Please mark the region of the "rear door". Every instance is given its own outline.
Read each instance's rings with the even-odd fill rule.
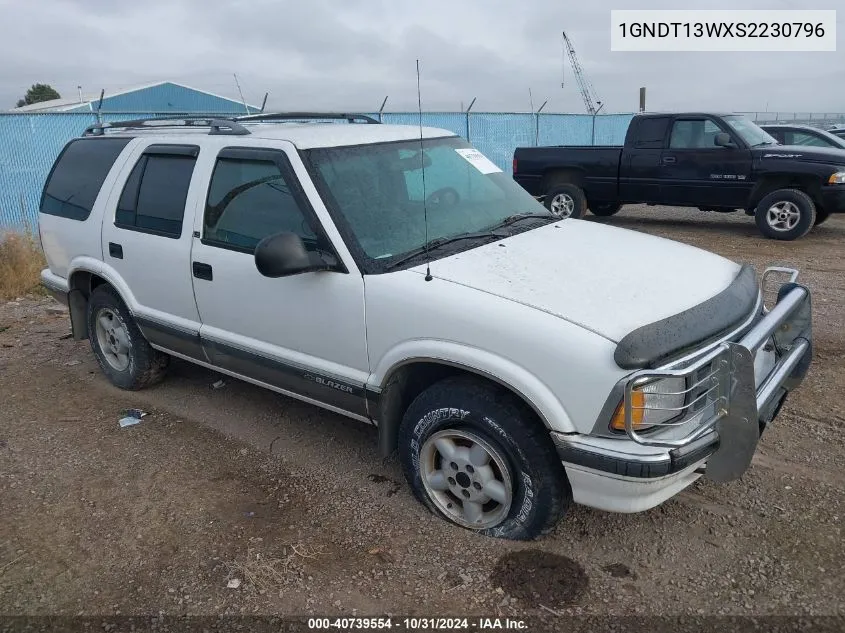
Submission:
[[[623,150],[619,181],[619,199],[624,202],[660,202],[661,157],[671,121],[671,117],[645,117],[640,120],[635,118],[631,124],[637,126],[631,133],[632,137]]]
[[[708,117],[675,118],[670,132],[667,146],[661,154],[661,199],[664,204],[687,206],[707,206],[729,208],[744,208],[751,186],[751,153],[742,140],[727,126],[723,126],[717,119]],[[736,147],[723,147],[715,145],[715,138],[721,131],[729,134]]]
[[[110,196],[102,227],[103,256],[106,266],[114,270],[126,286],[119,291],[136,304],[133,311],[139,326],[152,344],[191,358],[204,359],[199,339],[199,315],[193,293],[190,265],[192,211],[185,213],[187,200],[198,197],[201,184],[192,178],[199,151],[198,145],[144,141],[135,148]]]
[[[207,195],[202,209],[198,209],[192,253],[193,286],[202,322],[201,337],[208,357],[219,367],[306,400],[365,419],[367,410],[363,389],[370,371],[366,346],[363,279],[345,249],[333,244],[320,218],[331,223],[292,144],[280,142],[277,150],[234,146],[221,149],[205,177]],[[264,238],[280,232],[296,232],[309,249],[336,252],[341,263],[336,270],[304,273],[280,278],[266,278],[257,271],[254,256],[255,246]]]

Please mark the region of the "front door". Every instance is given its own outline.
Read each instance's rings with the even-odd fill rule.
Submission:
[[[297,233],[309,249],[332,249],[314,205],[310,203],[300,182],[308,177],[293,147],[286,143],[280,150],[225,148],[216,156],[204,208],[199,212],[192,252],[194,291],[202,323],[201,340],[213,364],[305,400],[362,417],[366,415],[364,388],[368,374],[368,359],[366,350],[363,278],[351,262],[341,263],[340,270],[305,273],[281,278],[263,277],[256,268],[253,252],[262,238],[284,231]],[[316,204],[324,216],[328,216],[323,206]]]
[[[661,154],[661,199],[664,204],[672,205],[732,208],[744,208],[751,188],[751,153],[730,129],[723,129],[715,120],[707,118],[675,119],[670,133],[668,146]],[[715,144],[716,135],[727,132],[733,140],[735,147],[722,147]]]

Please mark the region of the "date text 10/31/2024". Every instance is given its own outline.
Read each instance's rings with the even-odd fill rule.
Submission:
[[[527,630],[528,626],[523,620],[507,618],[429,618],[423,617],[401,618],[375,618],[345,617],[343,618],[309,618],[308,623],[308,630],[383,630],[396,629],[413,631],[432,630],[469,630],[482,631],[505,630]]]

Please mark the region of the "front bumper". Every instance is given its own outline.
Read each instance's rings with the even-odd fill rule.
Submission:
[[[828,185],[823,187],[821,192],[822,204],[823,209],[829,213],[845,213],[845,185]]]
[[[763,277],[764,292],[770,272],[789,273],[792,277],[778,289],[778,302],[752,325],[738,341],[722,341],[698,357],[679,365],[637,371],[626,377],[622,391],[627,436],[614,439],[593,436],[554,434],[553,438],[570,478],[588,479],[597,475],[632,484],[649,482],[651,491],[659,481],[664,483],[659,489],[669,496],[675,493],[675,480],[688,480],[686,486],[703,472],[714,481],[729,481],[740,477],[748,468],[763,430],[777,415],[788,393],[798,387],[806,375],[812,356],[811,299],[809,289],[796,283],[797,271],[785,269],[768,269]],[[686,395],[681,417],[639,432],[633,424],[633,411],[636,407],[632,392],[641,382],[668,377],[684,379],[687,389],[670,395]],[[763,372],[755,374],[755,358],[763,347],[774,350],[775,362]]]

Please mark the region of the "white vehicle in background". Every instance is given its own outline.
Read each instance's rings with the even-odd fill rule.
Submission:
[[[436,513],[457,524],[493,536],[526,540],[548,531],[573,501],[609,511],[636,512],[658,505],[703,475],[719,482],[737,478],[747,469],[762,431],[806,373],[811,357],[810,294],[792,278],[780,286],[777,306],[766,311],[754,271],[710,253],[664,239],[584,221],[557,219],[490,161],[453,133],[437,129],[382,125],[362,116],[298,113],[216,120],[135,121],[92,127],[65,147],[47,180],[41,203],[40,232],[49,267],[41,274],[44,285],[69,306],[74,337],[88,339],[104,373],[118,387],[137,390],[162,379],[170,357],[184,359],[378,426],[380,450],[386,455],[398,450],[404,472],[415,494]]]

